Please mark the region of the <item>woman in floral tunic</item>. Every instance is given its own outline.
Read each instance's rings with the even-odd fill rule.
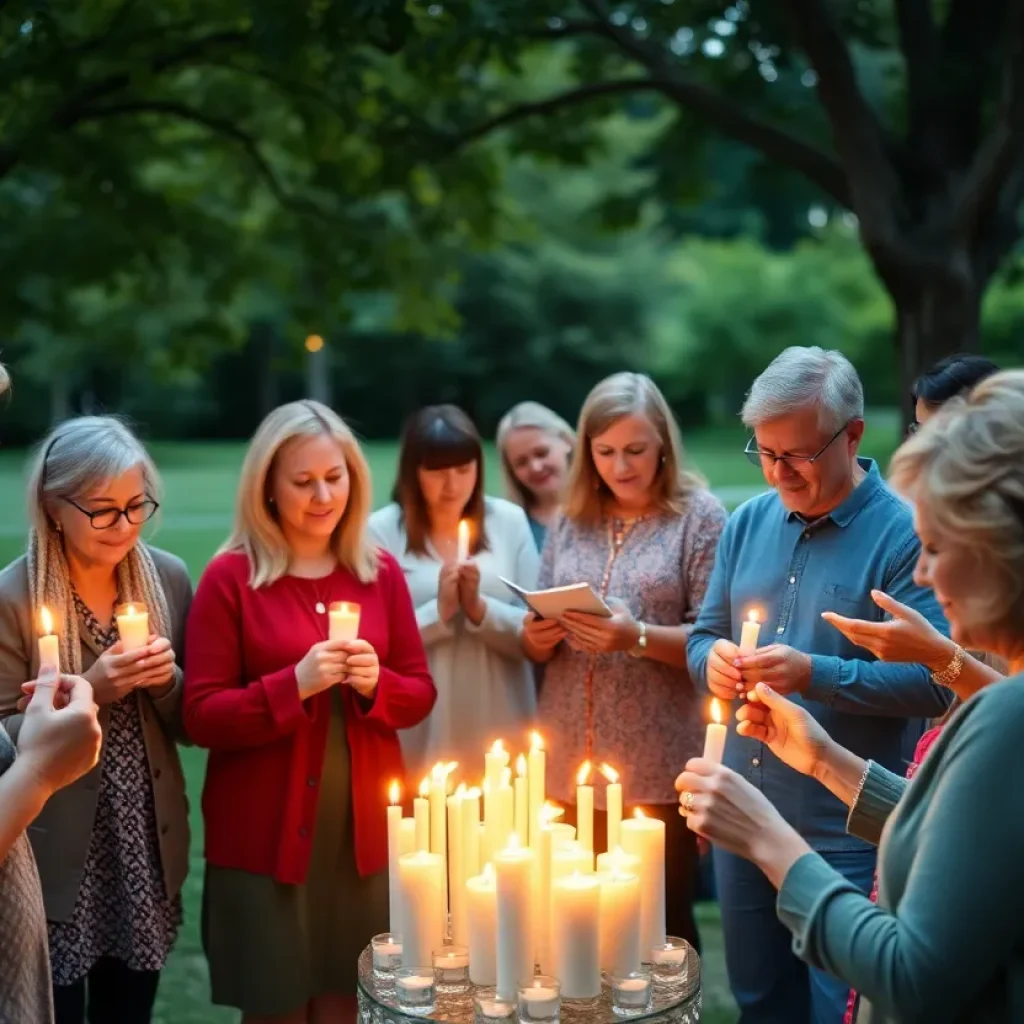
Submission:
[[[686,670],[686,641],[704,594],[727,513],[697,474],[684,468],[682,443],[670,409],[654,383],[643,375],[622,372],[596,385],[582,408],[578,428],[579,443],[570,474],[563,515],[554,523],[544,550],[539,581],[542,588],[588,582],[616,611],[611,620],[572,612],[556,623],[527,614],[524,631],[528,656],[547,666],[538,716],[549,737],[548,788],[553,798],[572,805],[576,770],[586,760],[609,764],[622,773],[626,800],[666,822],[666,907],[668,932],[698,944],[691,906],[697,861],[696,841],[677,812],[673,782],[681,764],[701,751],[705,712]],[[604,842],[606,831],[595,822],[595,846]],[[603,790],[598,786],[594,803],[603,811]]]

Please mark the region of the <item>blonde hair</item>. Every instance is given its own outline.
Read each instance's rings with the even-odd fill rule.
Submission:
[[[508,498],[525,508],[530,508],[534,498],[528,490],[517,478],[507,455],[506,446],[509,437],[515,430],[529,428],[540,430],[567,443],[571,451],[575,449],[576,437],[574,430],[563,418],[544,405],[533,401],[524,401],[514,406],[499,422],[496,434],[496,445],[498,449],[503,479]]]
[[[250,585],[255,588],[271,584],[287,572],[290,556],[288,544],[269,502],[269,480],[278,454],[287,443],[299,438],[328,436],[336,442],[343,452],[350,479],[350,492],[344,513],[331,541],[332,550],[340,565],[348,569],[362,582],[374,580],[377,570],[377,550],[368,540],[366,525],[372,505],[371,479],[368,466],[353,432],[333,410],[314,400],[302,400],[280,406],[265,417],[249,445],[241,471],[233,531],[219,551],[242,551],[248,556],[250,567]]]
[[[79,499],[93,487],[119,477],[137,466],[142,472],[146,496],[158,502],[162,487],[156,467],[140,441],[123,421],[111,416],[85,416],[68,420],[51,431],[38,448],[27,488],[30,528],[27,555],[30,600],[36,624],[43,604],[54,616],[60,639],[61,663],[65,671],[76,674],[82,672],[81,637],[62,534],[50,510],[56,502]],[[140,540],[115,568],[120,602],[146,602],[152,632],[168,637],[171,626],[170,611],[158,571],[148,546]]]
[[[953,398],[895,452],[890,465],[890,478],[895,488],[926,505],[938,531],[953,545],[970,548],[983,570],[976,578],[980,612],[991,626],[1008,620],[1024,595],[1024,370],[1001,372],[980,382],[965,398]]]
[[[623,372],[608,377],[595,386],[585,400],[577,426],[578,444],[570,468],[564,506],[565,515],[570,519],[590,523],[599,522],[602,516],[602,501],[609,493],[597,470],[590,449],[590,442],[626,415],[641,415],[651,423],[659,437],[662,459],[653,483],[658,511],[680,514],[684,511],[690,494],[707,486],[701,474],[684,466],[684,450],[678,427],[667,403],[655,383],[647,376],[639,373]]]
[[[0,362],[0,395],[2,395],[9,390],[11,383],[10,376],[4,365]]]

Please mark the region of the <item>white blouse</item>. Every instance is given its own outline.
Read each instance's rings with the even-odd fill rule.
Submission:
[[[434,709],[422,724],[399,733],[409,779],[418,780],[438,761],[457,760],[462,766],[482,765],[482,755],[497,737],[513,748],[522,746],[537,709],[533,670],[522,649],[521,634],[525,608],[500,580],[502,576],[529,590],[535,588],[540,559],[525,514],[519,506],[499,498],[485,498],[484,526],[488,547],[475,557],[480,570],[480,594],[487,608],[480,625],[474,625],[460,609],[448,622],[440,621],[437,608],[438,578],[443,562],[429,541],[424,555],[407,552],[407,537],[397,503],[383,507],[370,517],[369,528],[376,541],[396,558],[405,573],[438,696]]]

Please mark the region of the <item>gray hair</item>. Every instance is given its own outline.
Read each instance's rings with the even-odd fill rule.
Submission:
[[[141,442],[121,420],[108,416],[83,416],[66,421],[52,430],[38,448],[28,484],[28,510],[30,526],[28,549],[28,568],[31,604],[36,617],[40,606],[45,604],[57,618],[61,641],[61,662],[67,672],[81,672],[80,636],[63,541],[50,510],[57,501],[82,498],[94,485],[116,478],[135,467],[141,468],[146,496],[158,501],[162,487],[157,469]],[[119,600],[146,602],[153,633],[166,636],[171,626],[169,608],[153,557],[145,545],[139,542],[117,567]]]
[[[10,377],[8,372],[2,363],[0,363],[0,395],[3,395],[10,387]]]
[[[744,425],[751,429],[771,420],[808,408],[818,408],[821,428],[827,432],[837,431],[852,420],[864,418],[864,400],[862,382],[850,361],[838,351],[794,346],[783,350],[753,382],[743,406],[741,415]]]

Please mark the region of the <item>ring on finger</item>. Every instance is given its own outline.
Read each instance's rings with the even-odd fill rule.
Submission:
[[[694,794],[690,791],[686,791],[682,797],[682,806],[684,813],[688,813],[693,810],[694,798]]]

